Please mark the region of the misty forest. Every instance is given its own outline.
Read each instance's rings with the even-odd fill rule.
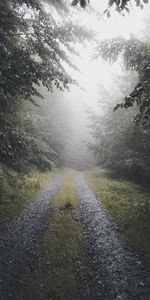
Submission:
[[[0,300],[150,300],[150,3],[146,0],[0,0],[0,7]]]

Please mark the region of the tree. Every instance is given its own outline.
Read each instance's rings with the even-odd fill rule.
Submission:
[[[150,158],[149,154],[150,144],[150,133],[139,125],[133,124],[133,119],[137,112],[137,107],[131,107],[130,111],[119,109],[114,112],[113,109],[114,105],[121,99],[121,93],[115,93],[115,89],[117,90],[116,86],[113,93],[103,89],[100,90],[100,105],[103,106],[102,101],[104,102],[105,114],[103,115],[92,113],[89,116],[91,124],[91,133],[94,139],[94,143],[89,144],[89,148],[94,154],[98,165],[109,170],[118,177],[122,177],[142,183],[148,183],[150,179]],[[136,81],[133,75],[126,72],[126,77],[124,74],[124,80],[121,81],[119,88],[121,92],[126,89],[131,89]],[[114,79],[115,84],[117,84],[116,77]],[[124,95],[122,92],[122,98]]]
[[[35,107],[35,105],[29,102],[27,108],[26,124],[25,126],[27,134],[31,142],[29,143],[28,156],[24,158],[30,164],[35,165],[42,170],[50,169],[55,166],[60,167],[64,164],[64,157],[65,149],[68,143],[70,135],[69,126],[70,124],[67,115],[68,111],[63,99],[60,99],[62,94],[58,93],[51,94],[46,91],[47,90],[42,88],[40,91],[44,97],[44,101],[40,102],[42,101],[37,100],[40,105]]]
[[[104,60],[108,60],[111,62],[115,62],[122,53],[125,66],[127,70],[133,70],[137,72],[139,77],[138,82],[130,94],[126,96],[123,103],[117,105],[115,109],[121,107],[128,108],[137,105],[138,109],[135,119],[136,124],[142,124],[143,127],[149,129],[150,127],[150,47],[149,43],[141,41],[133,37],[127,40],[121,37],[113,39],[104,41],[98,46],[97,51],[97,55],[101,55]]]
[[[2,0],[0,4],[0,56],[1,60],[0,69],[0,104],[1,108],[0,117],[0,152],[1,162],[18,169],[24,157],[28,157],[29,152],[35,148],[35,139],[25,131],[24,123],[26,120],[24,108],[24,104],[28,101],[35,102],[38,97],[42,98],[39,87],[43,86],[52,92],[55,87],[61,90],[67,87],[73,81],[66,71],[63,64],[65,62],[73,67],[70,56],[76,52],[72,45],[72,41],[82,41],[91,38],[91,33],[79,25],[75,25],[69,18],[67,22],[57,21],[53,15],[58,14],[63,16],[68,13],[68,8],[61,0],[59,3],[56,1],[48,1],[48,8],[44,1],[39,0],[35,1],[31,0],[20,0],[6,1]],[[43,151],[43,149],[40,150],[38,146],[39,151]]]
[[[120,13],[125,12],[123,11],[129,12],[132,6],[131,0],[109,0],[107,6],[106,10],[103,12],[108,14],[107,15],[109,18],[110,16],[110,12],[112,7],[116,7],[114,8]],[[81,7],[84,8],[87,6],[90,1],[88,0],[73,0],[72,3],[73,6],[77,6],[75,5],[80,4]],[[137,7],[140,7],[142,10],[145,3],[146,5],[148,2],[148,0],[142,0],[144,1],[138,0],[134,0]]]
[[[79,40],[79,30],[80,30],[82,38],[89,37],[90,33],[85,32],[85,30],[79,26],[74,26],[73,22],[66,22],[63,24],[57,24],[51,12],[47,13],[39,0],[36,10],[24,8],[24,6],[18,7],[18,2],[20,5],[24,2],[30,7],[31,6],[30,1],[8,1],[6,6],[6,2],[2,0],[0,9],[1,29],[0,36],[1,40],[0,49],[1,64],[0,68],[1,78],[0,84],[1,92],[1,104],[4,105],[3,102],[9,102],[10,97],[21,97],[25,99],[30,99],[34,96],[40,96],[35,86],[41,84],[51,90],[55,84],[57,88],[63,89],[67,84],[71,82],[71,78],[67,74],[63,66],[63,61],[65,61],[71,65],[73,64],[64,50],[64,47],[74,51],[69,44],[75,39]]]

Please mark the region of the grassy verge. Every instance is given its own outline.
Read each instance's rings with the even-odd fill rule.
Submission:
[[[0,166],[0,192],[1,196],[0,201],[0,230],[3,230],[8,223],[17,215],[18,215],[23,208],[45,187],[48,183],[58,175],[57,171],[43,173],[39,171],[35,170],[31,172],[27,175],[20,175],[16,172],[5,167]]]
[[[140,251],[145,256],[146,260],[150,262],[150,205],[150,189],[149,191],[139,185],[132,183],[128,181],[113,179],[105,172],[101,170],[95,170],[88,173],[87,174],[86,178],[89,184],[99,197],[100,196],[105,206],[110,212],[116,220],[119,223],[125,234],[134,247]]]
[[[79,221],[78,208],[78,200],[75,189],[74,178],[72,174],[67,176],[55,199],[53,212],[49,221],[49,229],[44,234],[39,245],[39,261],[38,270],[35,274],[30,274],[30,279],[27,279],[25,291],[25,299],[30,300],[36,299],[41,300],[49,299],[58,300],[76,300],[85,299],[82,295],[80,289],[80,281],[77,275],[76,266],[77,260],[79,262],[82,251],[82,227]]]

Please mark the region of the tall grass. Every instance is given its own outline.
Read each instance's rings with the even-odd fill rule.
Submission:
[[[31,171],[26,175],[20,174],[11,169],[7,168],[6,166],[0,165],[0,230],[3,230],[6,226],[14,217],[18,215],[23,208],[37,195],[40,190],[54,178],[58,175],[56,171],[43,173],[35,169]]]

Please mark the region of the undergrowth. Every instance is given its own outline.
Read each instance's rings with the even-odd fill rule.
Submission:
[[[146,261],[150,261],[150,204],[150,190],[139,185],[131,182],[119,179],[112,179],[109,173],[102,170],[94,170],[87,173],[86,178],[91,187],[101,199],[105,206],[110,212],[119,224],[132,245],[142,253],[145,257]]]
[[[20,174],[13,170],[3,165],[0,165],[0,230],[3,230],[8,223],[16,216],[20,213],[20,212],[38,193],[42,189],[53,179],[57,176],[58,171],[47,172],[43,173],[35,169],[31,171],[26,175]]]

